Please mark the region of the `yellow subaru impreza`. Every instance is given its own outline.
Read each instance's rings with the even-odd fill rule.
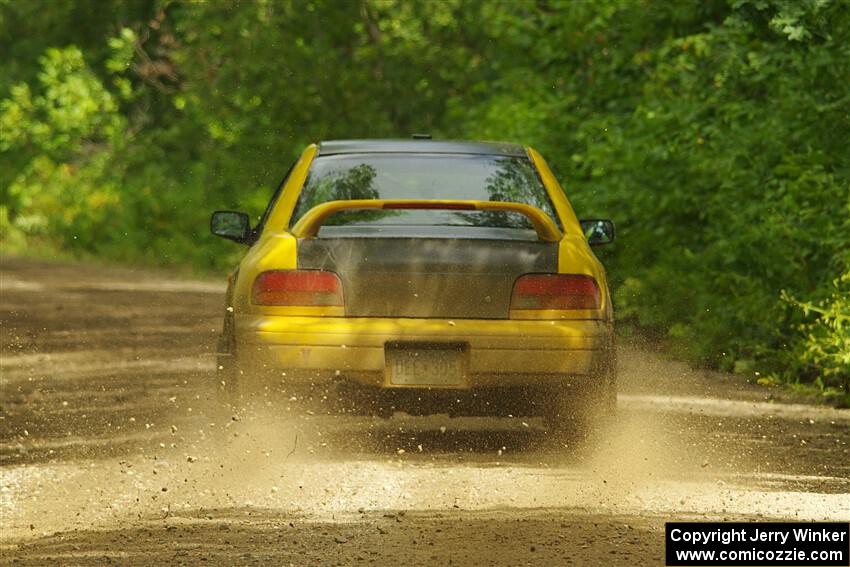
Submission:
[[[612,306],[605,272],[590,246],[613,241],[614,227],[610,220],[578,220],[564,192],[542,157],[532,149],[513,144],[412,139],[396,140],[329,141],[308,146],[282,182],[255,228],[245,213],[218,210],[211,217],[211,233],[250,246],[229,280],[224,325],[219,346],[219,366],[224,390],[237,397],[317,387],[339,409],[389,416],[395,411],[419,414],[543,416],[552,427],[613,409],[617,395]]]

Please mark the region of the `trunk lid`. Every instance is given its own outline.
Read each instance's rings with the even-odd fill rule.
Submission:
[[[557,273],[558,243],[541,241],[533,230],[475,227],[438,226],[365,228],[324,226],[319,237],[298,239],[298,268],[334,271],[342,280],[346,315],[352,317],[459,318],[508,319],[513,285],[519,276],[529,273]]]

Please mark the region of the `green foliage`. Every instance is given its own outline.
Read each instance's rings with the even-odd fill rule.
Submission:
[[[18,167],[3,191],[8,228],[31,237],[55,238],[72,248],[87,249],[96,248],[99,228],[121,201],[110,159],[123,134],[125,121],[118,112],[115,100],[86,65],[78,48],[51,49],[40,60],[41,67],[35,92],[25,83],[12,86],[9,97],[0,102],[0,148]],[[10,210],[16,214],[8,219]]]
[[[841,390],[843,381],[850,372],[850,270],[833,281],[827,297],[819,301],[798,302],[783,292],[783,299],[801,310],[807,320],[798,327],[805,338],[796,344],[793,359],[797,362],[823,386]]]
[[[4,250],[43,242],[78,253],[97,254],[126,261],[192,265],[203,270],[230,265],[241,250],[205,234],[210,209],[240,208],[258,216],[284,171],[306,143],[328,138],[401,136],[424,131],[447,137],[517,140],[539,148],[556,170],[580,213],[616,219],[619,242],[599,252],[610,269],[619,320],[653,334],[694,363],[815,384],[846,396],[849,377],[848,273],[850,269],[850,94],[850,3],[824,0],[732,0],[712,3],[633,0],[515,2],[364,0],[315,0],[227,2],[57,0],[0,4],[0,198]]]
[[[621,238],[607,261],[614,283],[618,317],[656,334],[684,356],[701,364],[748,373],[774,373],[786,379],[812,381],[847,390],[850,371],[840,364],[850,331],[811,311],[805,324],[799,310],[791,309],[781,293],[817,302],[826,296],[830,283],[847,269],[850,246],[850,154],[845,139],[850,120],[850,101],[845,86],[850,80],[850,6],[841,3],[737,2],[706,13],[698,4],[614,3],[607,6],[581,4],[560,6],[561,10],[528,16],[553,30],[532,46],[538,55],[524,84],[537,85],[530,91],[515,92],[516,77],[509,77],[473,115],[474,132],[490,136],[503,129],[539,147],[554,162],[579,211],[616,218]]]

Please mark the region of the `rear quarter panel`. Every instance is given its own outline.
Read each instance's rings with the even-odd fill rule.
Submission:
[[[240,262],[237,279],[234,283],[232,308],[239,314],[259,311],[251,302],[251,286],[258,275],[263,271],[275,269],[281,270],[297,268],[297,240],[285,230],[301,190],[305,182],[311,164],[317,152],[317,146],[311,143],[303,152],[288,178],[278,200],[270,214],[257,242],[253,244]]]
[[[558,272],[566,274],[582,274],[589,275],[595,278],[599,285],[602,293],[602,306],[603,318],[609,322],[613,322],[613,311],[607,277],[604,267],[592,251],[581,229],[579,222],[563,188],[541,155],[532,148],[528,148],[528,154],[539,174],[542,181],[552,200],[564,231],[564,235],[559,245]]]

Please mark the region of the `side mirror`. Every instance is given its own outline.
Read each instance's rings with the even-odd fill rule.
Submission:
[[[608,244],[614,241],[615,237],[615,226],[612,220],[604,219],[587,219],[585,220],[580,220],[580,225],[589,245],[596,246]]]
[[[210,224],[210,231],[214,235],[243,244],[250,244],[254,241],[250,226],[250,218],[246,213],[231,211],[216,211],[211,215]]]

